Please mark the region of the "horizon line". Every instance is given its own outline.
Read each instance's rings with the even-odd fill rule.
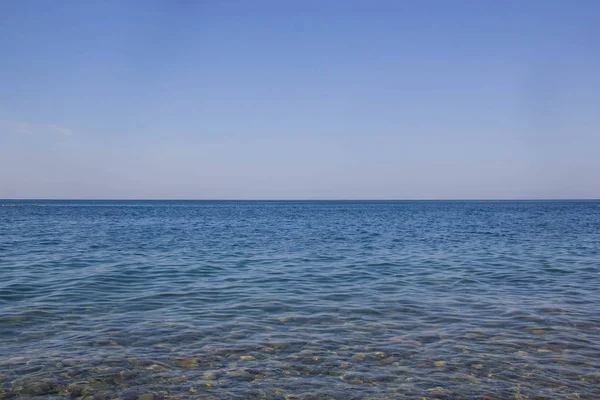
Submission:
[[[413,199],[407,198],[374,199],[364,198],[329,198],[301,199],[253,198],[223,198],[221,199],[217,198],[213,199],[207,198],[37,198],[0,198],[0,201],[257,201],[291,201],[300,202],[304,201],[308,202],[313,201],[377,201],[385,202],[402,201],[600,201],[600,198],[434,198],[430,199],[424,198],[417,198]]]

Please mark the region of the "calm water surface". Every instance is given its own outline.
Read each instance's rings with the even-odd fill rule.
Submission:
[[[93,399],[475,399],[600,399],[600,202],[351,202],[39,201],[0,201],[0,300],[0,398]]]

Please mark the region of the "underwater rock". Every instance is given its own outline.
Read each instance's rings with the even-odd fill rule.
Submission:
[[[431,388],[427,390],[428,392],[442,394],[447,394],[451,392],[447,389],[442,387],[437,387]]]
[[[552,351],[553,350],[542,348],[538,348],[537,351],[541,353],[551,353]]]
[[[340,369],[348,369],[352,367],[352,364],[348,362],[342,362],[339,366]]]
[[[238,368],[234,369],[231,369],[226,372],[226,375],[231,378],[243,379],[244,380],[252,380],[253,378],[252,376],[246,369],[242,368]]]
[[[260,351],[266,353],[271,353],[275,352],[275,349],[274,349],[270,347],[264,347],[259,350]]]
[[[293,370],[287,370],[283,372],[285,375],[294,376],[300,376],[301,374],[300,372]]]
[[[82,395],[84,392],[87,386],[83,383],[74,383],[67,386],[66,391],[68,393],[73,397],[77,397]]]
[[[27,386],[22,390],[22,394],[30,395],[35,396],[47,395],[48,394],[52,391],[52,387],[49,383],[45,382],[36,382]]]
[[[213,372],[207,372],[202,375],[202,379],[207,380],[216,380],[217,378],[216,374]]]
[[[189,369],[194,368],[198,366],[198,360],[195,358],[179,358],[174,360],[175,364],[182,368]]]

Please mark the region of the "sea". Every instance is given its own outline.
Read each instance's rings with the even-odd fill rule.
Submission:
[[[127,400],[240,399],[600,399],[600,201],[92,201],[0,200],[0,399],[122,399]]]

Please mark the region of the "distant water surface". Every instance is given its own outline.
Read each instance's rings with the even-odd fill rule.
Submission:
[[[56,201],[2,201],[0,210],[0,398],[93,399],[460,399],[600,399],[600,201],[418,202]]]

